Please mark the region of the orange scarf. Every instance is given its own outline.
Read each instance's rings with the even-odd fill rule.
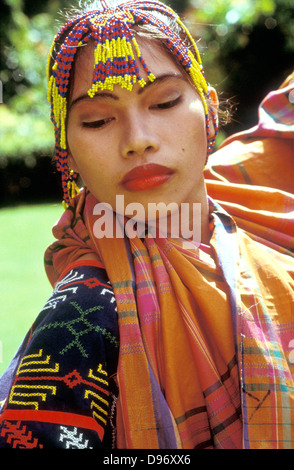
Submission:
[[[202,252],[182,248],[178,242],[160,238],[146,237],[144,241],[139,239],[115,238],[95,239],[93,227],[97,216],[93,215],[93,208],[97,202],[91,194],[83,191],[72,203],[54,230],[58,241],[46,251],[47,272],[52,283],[65,267],[83,254],[92,252],[98,254],[111,282],[116,299],[120,336],[120,350],[118,371],[119,395],[117,414],[118,446],[123,448],[239,448],[257,445],[261,422],[265,440],[273,441],[274,423],[283,423],[282,414],[293,413],[293,405],[276,409],[276,404],[282,401],[280,387],[283,382],[288,399],[292,400],[287,389],[294,385],[289,368],[284,369],[285,345],[293,333],[293,319],[290,312],[293,299],[293,283],[286,271],[279,270],[270,256],[241,232],[237,232],[233,220],[217,207],[211,205],[211,221],[212,235],[210,256]],[[270,358],[275,358],[276,350],[273,335],[277,340],[282,362],[269,360],[260,345],[265,344]],[[284,289],[284,298],[269,299],[268,290]],[[268,386],[272,394],[263,408],[264,391]],[[281,324],[270,319],[282,310]],[[264,364],[262,377],[256,378],[256,368]],[[251,424],[249,418],[252,414],[255,420]]]

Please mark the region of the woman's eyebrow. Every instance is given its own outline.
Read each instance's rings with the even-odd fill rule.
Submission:
[[[104,92],[100,91],[102,92],[98,92],[92,97],[91,97],[86,93],[81,95],[76,98],[70,103],[69,110],[75,105],[79,102],[85,100],[93,100],[93,98],[95,99],[100,98],[107,99],[105,98],[116,100],[116,101],[119,100],[119,97],[112,93],[106,92]]]
[[[180,74],[174,73],[167,73],[159,76],[155,78],[155,80],[147,82],[144,86],[139,89],[137,93],[142,94],[145,90],[151,86],[155,86],[160,84],[168,80],[175,79],[179,79],[185,81],[187,81],[183,75],[179,73]],[[69,110],[75,105],[79,102],[84,100],[101,99],[112,99],[118,102],[119,97],[113,93],[103,91],[96,93],[92,98],[86,93],[81,95],[76,98],[70,103]]]
[[[148,87],[152,86],[152,87],[160,84],[168,80],[174,79],[178,79],[182,80],[186,82],[187,81],[185,77],[182,74],[178,73],[166,73],[156,77],[154,81],[148,81],[145,86],[139,89],[138,94],[142,94]]]

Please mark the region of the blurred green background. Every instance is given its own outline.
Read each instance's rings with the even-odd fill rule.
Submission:
[[[46,96],[46,66],[48,50],[62,20],[59,11],[77,5],[73,0],[0,0],[0,40],[0,209],[0,291],[1,299],[0,322],[0,375],[7,365],[31,323],[52,291],[43,269],[43,252],[52,239],[51,228],[62,212],[60,183],[52,162],[53,148],[53,129],[49,117],[49,107]],[[234,113],[232,121],[220,130],[218,144],[228,135],[256,125],[258,104],[270,90],[277,88],[294,68],[294,0],[172,0],[167,3],[181,13],[184,20],[197,39],[202,56],[208,82],[217,89],[224,104],[229,100],[229,106]]]

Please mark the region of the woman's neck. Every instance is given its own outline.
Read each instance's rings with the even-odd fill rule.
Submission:
[[[205,197],[202,202],[186,203],[181,204],[178,209],[174,211],[166,217],[158,217],[156,225],[158,233],[166,233],[168,237],[175,238],[179,238],[189,240],[199,244],[202,243],[209,245],[210,241],[209,218],[209,205],[207,197]]]

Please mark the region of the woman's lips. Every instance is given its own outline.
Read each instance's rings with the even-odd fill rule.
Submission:
[[[121,183],[124,187],[130,191],[142,191],[155,188],[165,183],[172,176],[173,172],[171,169],[161,165],[155,164],[146,164],[135,168],[126,174],[123,179]]]

